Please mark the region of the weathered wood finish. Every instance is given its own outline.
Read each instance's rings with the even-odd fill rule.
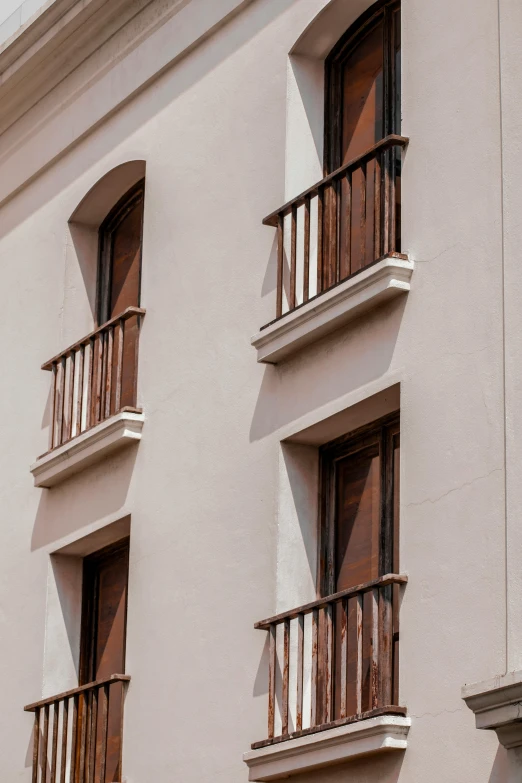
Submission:
[[[99,251],[97,285],[97,323],[102,324],[116,317],[130,306],[140,307],[141,274],[145,181],[141,180],[122,197],[105,218],[99,229]]]
[[[385,712],[404,715],[404,710],[392,702],[392,697],[397,691],[392,656],[394,597],[394,588],[407,583],[407,576],[399,574],[387,574],[379,578],[271,617],[255,624],[255,628],[269,631],[269,697],[268,740],[252,744],[253,748],[280,741]],[[310,708],[308,725],[303,728],[305,721],[303,702],[305,661],[307,657],[310,671]],[[275,735],[276,671],[281,670],[281,732]],[[368,678],[363,677],[364,647],[370,648],[371,667]],[[340,717],[334,720],[334,693],[340,692]],[[340,650],[341,666],[335,666],[335,638],[341,638]],[[295,701],[289,691],[291,679],[295,670]],[[348,677],[350,661],[355,661],[355,677]],[[291,726],[291,707],[295,703],[295,727]],[[348,704],[355,704],[357,712],[348,714]],[[281,643],[282,661],[277,657],[278,639]],[[395,631],[395,642],[399,635]]]
[[[42,369],[52,371],[53,378],[51,432],[50,450],[58,447],[85,431],[124,409],[136,409],[137,399],[137,353],[139,328],[146,310],[136,307],[128,307],[123,313],[104,324],[43,365]],[[131,350],[125,350],[128,341]]]
[[[275,686],[276,664],[276,631],[277,627],[275,624],[269,626],[269,665],[268,712],[268,734],[269,738],[274,738],[275,706]]]
[[[93,682],[26,706],[25,711],[34,713],[32,783],[103,783],[110,783],[106,778],[108,719],[108,709],[111,687],[121,687],[121,683],[128,684],[131,676],[115,674],[110,677]],[[69,720],[71,709],[73,718]]]
[[[285,741],[295,739],[331,729],[355,723],[364,720],[384,715],[388,715],[407,716],[407,708],[394,705],[387,705],[381,708],[351,716],[345,719],[338,719],[327,724],[323,724],[292,732],[287,735],[280,735],[272,739],[268,739],[250,744],[252,749],[257,749],[271,745],[278,744]]]
[[[277,228],[277,282],[276,319],[289,312],[385,256],[400,253],[396,238],[396,227],[388,224],[395,219],[395,187],[398,170],[396,163],[399,157],[396,150],[406,147],[408,138],[395,134],[390,134],[363,153],[337,169],[266,217],[262,223]],[[316,266],[316,284],[312,289],[310,270],[313,261]],[[312,250],[311,231],[312,223],[316,230],[315,250]],[[353,250],[351,234],[359,246]],[[288,237],[288,255],[285,249],[285,237]],[[357,200],[352,194],[357,187]],[[339,241],[342,233],[345,241]]]
[[[296,686],[296,730],[302,730],[303,696],[304,660],[304,616],[302,615],[297,618],[298,625],[297,648],[297,671],[296,675],[297,679]]]

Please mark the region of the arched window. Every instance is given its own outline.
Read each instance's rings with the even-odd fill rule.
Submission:
[[[142,180],[123,196],[105,218],[99,229],[99,254],[97,304],[97,322],[101,324],[121,314],[130,306],[140,307],[141,264],[144,192],[144,180]]]
[[[374,5],[350,27],[334,47],[325,62],[326,87],[325,92],[325,175],[367,150],[387,135],[400,133],[400,3],[396,0],[388,0]]]
[[[298,93],[315,90],[315,80],[324,61],[325,85],[323,178],[305,189],[265,217],[264,224],[277,228],[277,271],[276,320],[373,264],[391,256],[407,261],[401,254],[401,233],[400,229],[402,152],[409,140],[400,135],[401,30],[400,23],[400,0],[379,0],[354,22],[324,56],[315,58],[316,66],[292,70],[304,78]],[[314,36],[311,26],[301,38],[297,54],[306,54]],[[334,27],[329,31],[324,25],[315,32],[319,40],[335,38]],[[337,0],[336,9],[346,14],[350,4]],[[275,358],[276,354],[263,349],[259,356]],[[315,123],[315,108],[305,115]],[[393,266],[387,260],[380,268]],[[267,346],[266,332],[261,341]],[[294,160],[295,170],[300,165]]]
[[[117,414],[124,413],[142,413],[137,407],[137,383],[139,332],[144,312],[140,301],[145,161],[129,161],[113,169],[95,184],[78,205],[69,221],[72,239],[86,285],[87,298],[94,317],[95,328],[42,366],[53,373],[52,416],[50,431],[50,451]]]
[[[396,0],[380,0],[352,25],[334,47],[325,62],[325,123],[324,174],[329,174],[372,149],[378,142],[391,135],[400,133],[400,2]],[[369,155],[367,161],[338,181],[338,189],[327,192],[325,205],[328,218],[325,228],[325,255],[328,260],[323,269],[322,287],[326,288],[356,272],[386,254],[400,251],[400,156],[398,148],[391,147],[381,154]]]

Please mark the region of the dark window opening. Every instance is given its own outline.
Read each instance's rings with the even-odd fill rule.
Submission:
[[[325,64],[325,124],[324,169],[325,176],[363,154],[387,136],[400,133],[400,2],[388,0],[374,5],[345,33],[329,55]],[[347,176],[340,179],[336,188],[326,192],[325,209],[328,216],[324,234],[325,248],[324,253],[329,262],[323,269],[322,287],[326,288],[338,280],[350,276],[389,252],[400,252],[400,178],[401,156],[399,147],[392,147],[384,152],[373,156]]]
[[[80,685],[103,680],[115,674],[125,674],[125,661],[129,551],[128,538],[84,558],[80,662]],[[79,716],[77,730],[78,735],[76,766],[80,769],[81,737],[87,735],[93,746],[90,752],[92,765],[96,783],[115,783],[121,779],[122,729],[124,686],[121,682],[111,685],[108,701],[108,714],[106,718],[93,702],[94,696],[90,692],[85,714],[89,726],[83,726],[81,711]],[[101,773],[102,762],[106,770]]]
[[[99,325],[117,316],[130,306],[140,307],[142,238],[143,230],[144,183],[140,180],[116,205],[106,217],[99,230],[98,298],[97,316]]]
[[[387,574],[399,572],[399,481],[400,435],[398,415],[384,419],[371,427],[323,447],[321,455],[321,485],[322,507],[319,581],[321,596],[326,596],[376,580]],[[348,601],[346,626],[348,653],[343,710],[344,716],[368,712],[375,708],[397,703],[398,645],[398,586],[390,586],[379,592],[371,591]],[[334,679],[333,720],[339,718],[341,711],[341,631],[344,621],[342,604],[338,603],[334,610],[333,675]],[[382,636],[383,609],[388,612],[385,603],[389,603],[392,627],[390,650],[383,647],[376,656],[372,649],[379,644],[375,634]],[[375,678],[372,669],[377,656],[380,669]],[[373,692],[376,683],[380,693]]]

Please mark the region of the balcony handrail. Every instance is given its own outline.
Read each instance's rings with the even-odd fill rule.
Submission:
[[[23,709],[27,712],[34,712],[42,707],[49,706],[56,702],[64,700],[72,697],[83,692],[116,682],[129,682],[131,679],[130,675],[118,674],[113,675],[97,680],[58,694],[27,705]]]
[[[125,321],[134,316],[144,316],[147,311],[143,308],[133,306],[129,306],[120,314],[116,316],[97,327],[87,335],[56,355],[41,366],[42,370],[52,371],[54,365],[73,352],[85,345],[89,343],[89,341],[108,328],[117,324],[118,322]]]
[[[357,594],[363,594],[379,587],[384,587],[391,584],[404,585],[408,583],[408,576],[404,574],[396,574],[390,573],[371,581],[360,584],[325,597],[320,598],[296,608],[273,616],[264,620],[255,623],[254,628],[268,631],[273,625],[282,623],[282,621],[296,619],[299,615],[306,614],[316,609],[321,608],[329,604],[336,603],[344,599]]]
[[[53,385],[51,394],[52,408],[49,451],[61,446],[89,429],[123,410],[137,410],[137,378],[139,333],[142,319],[146,312],[142,307],[130,306],[114,317],[102,324],[42,365],[42,369],[53,373]]]
[[[409,142],[409,138],[396,134],[390,134],[269,214],[262,223],[276,228],[277,238],[276,307],[275,320],[361,271],[377,261],[400,252],[400,152]]]
[[[373,158],[376,152],[383,151],[395,146],[405,147],[409,142],[409,137],[405,137],[397,134],[390,134],[378,142],[363,153],[355,157],[332,172],[319,181],[272,212],[263,219],[262,224],[274,227],[277,227],[279,217],[290,213],[293,207],[297,207],[304,203],[306,197],[311,197],[317,194],[319,190],[330,182],[342,176],[351,169],[356,169]]]
[[[130,676],[122,674],[114,674],[25,706],[23,710],[33,714],[32,783],[65,782],[66,778],[72,783],[105,782],[109,764],[111,768],[111,778],[121,779],[123,717],[125,692]]]
[[[396,587],[407,584],[408,578],[405,574],[388,573],[378,578],[318,599],[255,624],[255,628],[268,631],[268,738],[251,746],[255,748],[381,714],[404,714],[404,709],[398,705],[398,679],[396,667],[398,644],[398,608],[400,600]],[[304,693],[309,689],[310,703],[307,707],[309,722],[306,726]],[[280,730],[276,732],[276,702],[280,708]],[[291,725],[291,714],[295,716],[295,727]],[[310,668],[305,667],[305,659],[310,662]]]

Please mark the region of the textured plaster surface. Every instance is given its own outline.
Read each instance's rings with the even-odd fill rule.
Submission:
[[[275,302],[274,234],[260,219],[302,185],[297,167],[302,165],[314,180],[320,167],[321,102],[311,88],[320,82],[320,61],[298,66],[297,57],[324,57],[309,45],[317,17],[323,26],[341,12],[341,4],[317,0],[254,0],[248,3],[194,0],[163,24],[141,16],[107,42],[0,137],[0,259],[3,291],[0,400],[4,412],[0,464],[2,511],[0,558],[1,691],[2,780],[29,782],[31,721],[21,707],[73,679],[78,630],[64,619],[74,601],[74,568],[69,575],[70,600],[59,593],[50,553],[130,513],[132,517],[127,663],[132,679],[126,704],[124,762],[127,780],[246,782],[242,753],[266,733],[267,657],[264,635],[253,629],[254,621],[314,596],[316,575],[313,477],[317,453],[306,444],[292,453],[280,440],[400,383],[401,423],[401,567],[410,575],[401,610],[401,703],[408,707],[412,723],[406,754],[300,776],[301,783],[414,783],[504,783],[507,762],[493,733],[479,732],[460,696],[461,686],[515,668],[522,648],[520,553],[520,389],[522,385],[520,223],[520,10],[515,0],[501,0],[500,81],[498,7],[488,0],[408,0],[403,9],[403,133],[411,138],[403,169],[403,249],[416,261],[415,284],[405,301],[393,302],[300,353],[280,368],[258,366],[248,338],[273,317]],[[89,331],[92,324],[92,271],[66,222],[93,185],[111,169],[129,160],[146,161],[142,301],[147,310],[140,343],[139,401],[148,419],[140,449],[118,454],[49,491],[33,489],[28,465],[48,447],[49,377],[39,369],[43,362]],[[147,10],[160,18],[168,3],[156,1]],[[502,157],[499,84],[503,86]],[[297,131],[300,155],[290,152]]]

